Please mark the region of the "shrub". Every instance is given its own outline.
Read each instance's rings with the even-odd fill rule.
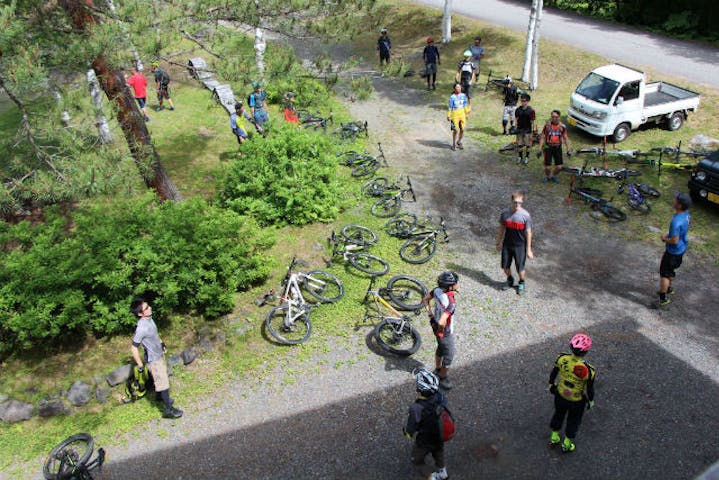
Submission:
[[[348,201],[344,192],[345,181],[337,177],[337,164],[330,141],[322,134],[297,129],[293,126],[279,125],[267,138],[245,143],[242,148],[244,156],[227,166],[220,182],[220,200],[222,204],[238,213],[253,216],[261,225],[303,225],[315,222],[328,222],[334,220]]]
[[[255,220],[206,204],[202,199],[193,199],[183,203],[158,203],[152,195],[138,199],[117,201],[110,205],[91,205],[63,215],[58,208],[48,208],[45,223],[34,225],[24,222],[11,226],[3,223],[0,233],[0,352],[16,348],[29,348],[38,342],[88,334],[103,335],[132,329],[136,321],[127,310],[133,296],[140,294],[152,301],[160,314],[192,310],[210,318],[229,312],[233,306],[233,293],[266,277],[270,267],[265,260],[264,251],[273,241],[257,228]]]

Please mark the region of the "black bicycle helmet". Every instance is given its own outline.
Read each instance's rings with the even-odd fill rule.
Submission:
[[[459,277],[457,273],[452,271],[445,271],[439,275],[437,281],[439,287],[443,288],[447,288],[458,283]]]

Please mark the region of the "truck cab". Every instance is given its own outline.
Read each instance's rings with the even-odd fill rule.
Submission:
[[[649,122],[663,125],[670,130],[678,130],[682,126],[690,111],[696,111],[701,97],[697,93],[666,82],[647,83],[644,72],[618,64],[613,64],[597,68],[588,74],[580,83],[571,97],[568,112],[568,123],[599,137],[611,135],[614,142],[618,143],[626,139],[632,131]]]
[[[695,201],[705,200],[719,205],[719,149],[703,158],[692,171],[688,184],[690,194]]]

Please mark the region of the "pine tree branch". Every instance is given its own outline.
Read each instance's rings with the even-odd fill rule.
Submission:
[[[225,57],[211,50],[206,46],[198,39],[194,36],[185,30],[180,30],[181,33],[187,38],[198,45],[204,50],[217,58],[223,59]]]

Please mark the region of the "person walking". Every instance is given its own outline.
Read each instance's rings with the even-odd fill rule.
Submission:
[[[391,49],[391,41],[386,28],[382,28],[380,31],[380,36],[378,39],[376,48],[379,52],[380,66],[381,69],[383,62],[388,65],[390,61]]]
[[[461,85],[461,90],[467,97],[469,103],[471,103],[472,91],[472,85],[475,81],[475,69],[471,59],[473,53],[469,50],[463,51],[463,59],[458,64],[457,71],[455,77],[455,81]]]
[[[174,402],[169,393],[169,380],[165,358],[166,348],[164,343],[160,339],[157,327],[152,318],[152,308],[143,298],[137,298],[130,304],[130,311],[138,318],[137,325],[130,349],[133,358],[140,371],[147,367],[153,379],[156,393],[164,404],[163,417],[168,418],[178,418],[183,415],[183,411],[174,407]],[[144,348],[144,363],[138,349],[141,344]]]
[[[473,44],[468,48],[472,55],[471,59],[473,64],[474,69],[475,77],[474,85],[476,86],[479,78],[480,70],[480,64],[481,60],[484,56],[485,49],[481,44],[482,39],[479,36],[474,38]]]
[[[459,275],[452,271],[445,271],[438,276],[437,286],[424,297],[423,302],[429,317],[431,326],[437,341],[437,347],[435,353],[435,374],[439,377],[440,385],[444,390],[450,390],[452,385],[448,377],[448,368],[452,364],[455,352],[455,344],[452,324],[456,310],[456,304],[455,295],[458,290]],[[430,305],[433,299],[434,306]]]
[[[434,45],[434,41],[432,37],[427,37],[427,44],[424,48],[423,53],[423,59],[425,63],[425,71],[427,83],[427,89],[432,90],[436,89],[436,80],[438,68],[440,64],[440,52],[436,45]]]
[[[665,250],[660,263],[659,271],[660,275],[659,306],[662,307],[671,303],[671,297],[674,293],[672,286],[672,282],[676,275],[675,270],[681,266],[683,257],[688,245],[688,233],[690,222],[690,216],[688,211],[692,204],[691,197],[685,193],[679,193],[674,198],[672,204],[675,213],[670,223],[668,233],[660,235],[662,242],[666,245]]]
[[[414,465],[424,465],[426,454],[432,454],[437,470],[430,475],[430,480],[445,480],[449,478],[445,464],[444,455],[444,443],[440,435],[437,413],[437,406],[447,406],[446,398],[441,389],[438,377],[424,368],[413,371],[416,383],[416,390],[419,396],[409,407],[409,412],[406,424],[403,430],[404,435],[411,440],[416,435],[411,454],[411,460]]]
[[[518,90],[511,77],[507,76],[504,80],[503,95],[504,93],[504,105],[502,121],[503,131],[503,135],[507,135],[507,124],[511,125],[510,126],[509,134],[517,134],[514,126],[515,118],[515,112],[519,98]]]
[[[500,216],[498,233],[496,240],[496,249],[501,252],[501,266],[506,276],[506,282],[501,289],[506,290],[514,288],[514,279],[511,272],[511,266],[513,261],[519,280],[517,287],[517,294],[522,295],[526,292],[525,278],[526,272],[525,268],[526,258],[533,259],[534,255],[532,248],[532,221],[529,212],[523,208],[524,193],[516,191],[511,195],[511,206],[503,211]]]
[[[144,75],[138,71],[137,67],[134,65],[131,69],[131,75],[125,82],[133,88],[134,96],[143,115],[146,122],[150,121],[148,114],[147,116],[146,101],[146,90],[148,82]]]
[[[566,126],[560,120],[561,112],[555,109],[551,113],[551,119],[545,125],[540,136],[539,149],[537,153],[537,159],[544,155],[544,171],[545,177],[543,180],[544,183],[551,181],[555,183],[559,182],[557,175],[563,169],[562,146],[563,142],[567,151],[567,156],[571,157],[568,134]],[[553,171],[551,171],[552,160],[555,166]]]
[[[533,142],[533,135],[536,135],[537,129],[535,124],[536,116],[534,109],[528,104],[531,99],[530,95],[526,93],[522,93],[520,97],[520,107],[515,109],[515,118],[517,126],[517,135],[516,139],[518,150],[518,154],[517,165],[521,164],[528,165],[529,161],[529,152]]]
[[[471,111],[471,107],[468,98],[461,90],[461,84],[454,84],[453,92],[450,96],[448,106],[447,120],[451,122],[452,142],[451,150],[455,151],[456,148],[463,149],[462,141],[464,133],[467,117]]]
[[[169,75],[159,67],[159,62],[153,62],[151,68],[154,76],[158,101],[159,104],[155,111],[161,111],[163,108],[163,99],[167,99],[170,111],[174,111],[174,105],[170,96],[169,87],[170,79]]]
[[[554,397],[555,410],[550,422],[551,433],[550,438],[550,446],[561,445],[563,452],[573,452],[576,447],[574,442],[583,416],[584,410],[594,408],[594,382],[596,371],[584,358],[592,345],[591,337],[583,333],[578,333],[571,338],[570,343],[571,354],[561,353],[557,358],[549,378],[549,391]],[[563,440],[560,433],[566,417],[566,426]],[[558,376],[559,380],[555,383]]]
[[[265,129],[264,124],[269,122],[266,101],[266,93],[263,88],[263,84],[259,81],[255,81],[251,84],[254,90],[248,97],[248,105],[250,108],[250,113],[254,119],[256,125],[262,133],[263,137],[265,134]]]

